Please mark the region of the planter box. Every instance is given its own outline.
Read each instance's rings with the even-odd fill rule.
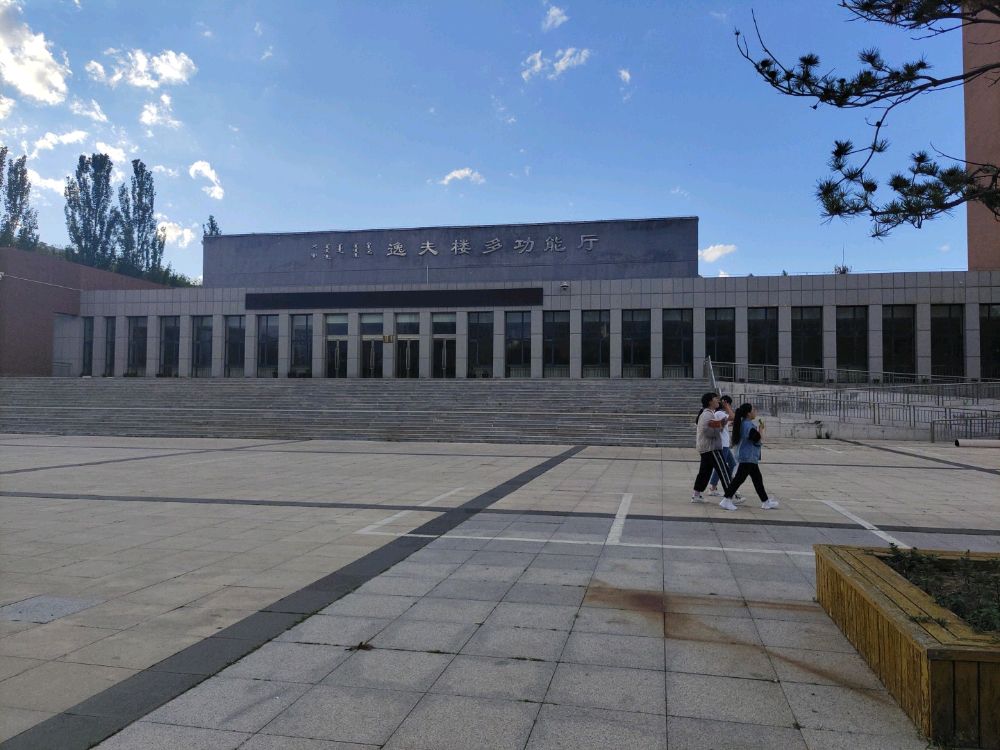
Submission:
[[[922,732],[936,742],[961,747],[1000,749],[1000,640],[974,631],[954,614],[936,604],[933,599],[882,562],[887,550],[843,546],[815,545],[818,601]],[[964,553],[922,550],[946,559],[958,559]],[[996,554],[972,554],[973,559],[996,559]]]

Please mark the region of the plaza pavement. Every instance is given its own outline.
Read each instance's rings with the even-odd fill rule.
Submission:
[[[0,435],[0,748],[84,748],[112,735],[98,747],[281,750],[528,748],[922,748],[928,746],[814,600],[813,542],[884,545],[891,541],[928,548],[1000,551],[1000,452],[915,443],[777,442],[764,451],[767,488],[783,502],[777,511],[761,511],[751,497],[736,514],[688,502],[696,463],[691,449],[308,441],[186,440]]]

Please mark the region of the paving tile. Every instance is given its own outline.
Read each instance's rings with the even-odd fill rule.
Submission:
[[[575,586],[527,583],[519,581],[512,586],[503,598],[503,602],[556,605],[579,607],[583,600],[586,589],[582,586]]]
[[[309,688],[305,685],[272,681],[252,680],[238,678],[226,679],[217,676],[204,682],[148,715],[147,720],[154,722],[234,731],[251,732],[257,731],[290,705]]]
[[[610,748],[627,748],[631,750],[667,750],[667,734],[663,717],[638,713],[546,704],[542,706],[525,750],[606,750]],[[682,748],[687,746],[675,745]]]
[[[7,656],[0,656],[0,681],[21,673],[44,663],[42,660]]]
[[[592,576],[592,571],[584,569],[566,569],[547,567],[537,567],[529,566],[519,579],[517,583],[558,585],[567,586],[586,586],[590,583]]]
[[[0,683],[0,705],[52,712],[62,711],[134,674],[134,670],[99,666],[76,664],[52,661],[23,672]]]
[[[664,611],[669,612],[713,616],[751,618],[751,611],[742,597],[722,597],[703,594],[690,594],[668,593],[663,595],[663,603]]]
[[[408,578],[400,576],[387,576],[383,575],[372,579],[358,589],[356,593],[420,597],[426,595],[436,586],[435,580],[424,578]]]
[[[461,649],[462,654],[503,658],[537,659],[547,661],[554,661],[558,659],[568,636],[568,632],[561,630],[550,630],[502,626],[482,625]]]
[[[324,615],[314,615],[281,635],[276,640],[286,642],[313,643],[331,645],[351,646],[369,640],[381,631],[391,620],[387,618],[377,618]]]
[[[668,746],[688,750],[774,750],[778,748],[782,750],[807,750],[807,746],[799,730],[791,728],[732,722],[669,716],[667,722]]]
[[[545,700],[550,703],[655,714],[665,714],[664,673],[659,671],[561,663],[557,668]]]
[[[499,602],[511,588],[511,584],[506,581],[482,581],[448,578],[433,588],[429,595],[434,598],[465,599],[484,601]]]
[[[264,729],[263,733],[295,737],[303,737],[361,744],[383,745],[421,698],[421,693],[378,690],[340,686],[319,685],[313,688],[288,709],[278,716]]]
[[[369,651],[356,651],[323,680],[323,684],[392,690],[403,690],[424,691],[428,690],[452,659],[453,655],[400,650],[376,649]]]
[[[408,619],[441,622],[454,622],[468,624],[476,624],[484,622],[496,606],[495,602],[491,602],[423,597],[402,615],[400,619]]]
[[[65,655],[62,660],[71,662],[136,669],[144,669],[201,640],[199,636],[167,631],[161,628],[144,628],[137,626],[139,630],[128,630],[120,632]]]
[[[829,617],[817,603],[813,602],[769,601],[762,601],[748,600],[747,604],[752,616],[757,619],[784,620],[798,622],[812,622],[827,624],[831,622]]]
[[[393,622],[371,640],[371,645],[381,649],[398,649],[433,652],[458,653],[477,629],[477,625],[473,624],[400,619]]]
[[[566,662],[641,669],[664,670],[664,656],[663,639],[657,638],[622,635],[615,635],[574,631],[570,634],[559,661]]]
[[[175,750],[180,747],[186,750],[232,750],[240,746],[250,735],[231,731],[222,731],[184,726],[177,726],[141,721],[127,727],[97,746],[98,750]]]
[[[667,638],[699,642],[732,643],[744,645],[762,645],[753,620],[745,618],[736,618],[679,613],[666,613],[664,623],[664,632]]]
[[[38,623],[46,623],[89,608],[101,603],[102,599],[47,596],[43,595],[33,597],[0,607],[0,620],[23,621]]]
[[[829,651],[848,654],[856,654],[856,650],[833,623],[799,622],[757,619],[755,623],[763,643],[768,646],[795,648],[822,651]]]
[[[385,746],[385,750],[467,750],[472,747],[481,750],[521,750],[524,746],[539,708],[539,704],[526,702],[439,695],[426,695],[410,714]]]
[[[386,618],[394,618],[400,615],[408,609],[417,601],[417,597],[373,594],[352,593],[342,598],[320,612],[325,615],[339,615],[359,617]]]
[[[430,692],[484,698],[492,698],[541,702],[545,694],[556,665],[552,662],[532,661],[521,659],[484,657],[461,655],[454,658],[432,687]]]
[[[664,634],[663,614],[659,612],[645,612],[584,606],[579,611],[577,619],[573,626],[574,631],[585,632],[660,637]]]
[[[777,683],[739,678],[666,672],[667,710],[669,715],[753,724],[793,727],[795,720],[781,689]]]
[[[74,748],[89,748],[123,728],[121,720],[115,718],[71,715],[58,713],[4,742],[4,750],[42,750]]]
[[[803,728],[801,732],[809,750],[925,750],[935,747],[919,736],[914,728],[910,727],[910,731],[902,731],[895,736],[848,732],[840,732]]]
[[[789,682],[782,685],[797,722],[806,728],[859,733],[895,735],[908,731],[913,727],[910,721],[887,692],[879,690],[862,690],[833,686],[799,684]]]
[[[501,602],[496,607],[485,622],[489,626],[509,626],[526,627],[538,629],[550,629],[571,630],[578,610],[578,606],[564,606],[540,604],[526,604]]]
[[[555,554],[544,552],[536,555],[527,570],[542,568],[549,569],[582,570],[592,573],[596,568],[598,557],[591,555]],[[571,547],[576,545],[549,545],[556,547]]]
[[[142,670],[67,709],[66,713],[76,715],[114,718],[126,723],[130,723],[143,717],[198,684],[204,677],[200,675],[171,673],[151,670]]]
[[[245,744],[240,746],[239,750],[378,750],[378,745],[364,745],[353,743],[344,743],[313,739],[286,737],[271,735],[258,734],[251,737]]]
[[[385,576],[397,576],[413,578],[426,578],[442,580],[450,575],[460,566],[456,563],[423,563],[411,562],[407,560],[396,565],[385,572]]]
[[[337,646],[274,641],[253,652],[220,673],[219,677],[252,679],[313,684],[318,683],[352,654],[343,646]]]
[[[84,627],[56,621],[38,626],[0,639],[0,655],[27,658],[54,659],[112,635],[118,631],[110,629]]]
[[[768,647],[767,651],[779,678],[783,681],[832,685],[849,688],[881,690],[882,686],[877,677],[859,655],[845,653],[772,647]]]
[[[31,727],[44,721],[55,714],[51,712],[40,711],[6,706],[0,706],[0,742],[21,733]]]
[[[482,565],[470,563],[466,563],[453,573],[451,577],[455,579],[475,581],[514,582],[520,577],[525,570],[525,566],[514,566]]]
[[[667,671],[771,680],[777,679],[775,671],[767,654],[761,646],[708,641],[678,640],[669,638],[664,641]]]

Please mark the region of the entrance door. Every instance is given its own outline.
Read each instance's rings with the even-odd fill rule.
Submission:
[[[364,339],[362,343],[361,377],[366,378],[383,378],[383,343],[381,339]]]
[[[326,352],[326,377],[331,378],[347,378],[347,341],[342,339],[338,340],[328,340],[326,343],[327,347]]]
[[[415,378],[419,377],[419,339],[397,339],[396,350],[396,378]]]
[[[456,374],[456,339],[435,339],[433,343],[434,348],[433,353],[433,378],[455,378]]]

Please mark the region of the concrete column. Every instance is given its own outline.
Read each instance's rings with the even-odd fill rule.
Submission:
[[[114,375],[117,377],[123,377],[127,368],[128,356],[128,316],[122,315],[116,316],[116,339],[115,354]]]
[[[609,344],[610,350],[609,355],[610,377],[620,379],[622,375],[622,308],[614,308],[610,310],[610,340]]]
[[[493,378],[505,378],[505,310],[501,309],[494,309],[493,313],[494,319],[493,325],[494,341]]]
[[[419,345],[420,349],[418,367],[418,374],[420,378],[430,378],[432,375],[432,354],[433,350],[431,312],[430,310],[419,310]]]
[[[873,379],[870,374],[884,372],[882,304],[873,304],[868,306],[868,322],[869,342],[868,346],[869,380]]]
[[[212,346],[211,369],[211,377],[216,378],[223,377],[225,373],[225,315],[221,314],[216,314],[212,316]]]
[[[193,321],[191,315],[179,315],[179,344],[178,373],[179,377],[186,378],[191,377],[193,361]]]
[[[543,310],[540,308],[531,309],[531,330],[530,334],[531,348],[531,358],[530,362],[531,374],[531,378],[535,379],[543,377]]]
[[[325,320],[323,313],[312,313],[312,378],[321,378],[325,377]]]
[[[151,315],[147,317],[147,346],[146,377],[155,377],[159,369],[160,353],[160,316]]]
[[[922,303],[916,305],[915,313],[916,317],[916,348],[917,374],[922,378],[930,378],[932,370],[931,361],[931,325],[930,304]]]
[[[245,360],[244,373],[245,377],[257,377],[257,315],[248,313],[245,317]]]
[[[288,313],[283,312],[278,314],[278,378],[287,378],[290,365],[290,317]]]
[[[837,365],[836,348],[836,305],[823,305],[823,366],[827,373],[827,378],[832,377]]]
[[[392,342],[384,345],[383,350],[383,378],[395,378],[395,339]],[[383,333],[388,336],[394,339],[395,329],[395,311],[389,310],[383,310]]]
[[[579,380],[582,376],[582,310],[579,308],[573,308],[570,312],[570,378]]]
[[[662,378],[663,346],[662,323],[663,313],[662,308],[651,308],[650,333],[651,338],[650,345],[650,372],[651,378],[657,379]]]
[[[778,306],[778,358],[779,370],[786,370],[792,367],[791,311],[791,307],[787,305]]]
[[[748,353],[748,314],[746,306],[737,306],[735,309],[735,356],[737,364],[747,365],[749,360]]]
[[[70,373],[72,377],[78,377],[82,374],[83,358],[83,317],[77,316],[73,318],[70,328],[72,343],[70,349],[71,354],[70,365]]]
[[[693,340],[692,344],[693,360],[693,372],[694,376],[700,378],[702,375],[702,368],[706,353],[706,315],[704,307],[694,307],[692,315],[692,330]]]
[[[468,373],[468,312],[459,310],[456,314],[456,378],[466,378]]]
[[[978,302],[965,303],[964,321],[965,331],[965,374],[967,378],[977,379],[981,377],[981,341],[979,307]]]
[[[96,378],[102,376],[104,372],[106,337],[106,320],[104,316],[94,316],[93,341],[92,376]]]
[[[360,335],[360,314],[357,312],[348,312],[348,319],[347,378],[360,378],[360,373],[361,340]]]

